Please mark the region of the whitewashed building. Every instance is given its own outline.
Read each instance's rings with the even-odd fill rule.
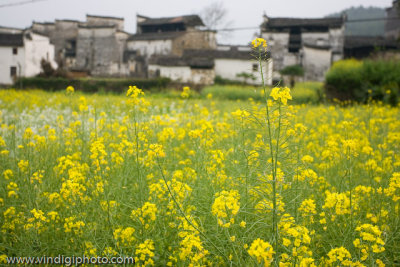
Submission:
[[[205,80],[203,73],[209,73],[204,68],[200,71],[201,68],[191,66],[185,63],[186,61],[179,58],[183,56],[184,51],[188,49],[216,49],[216,32],[210,30],[204,29],[204,24],[198,15],[187,15],[174,17],[152,18],[140,15],[137,15],[137,33],[130,36],[127,40],[125,55],[124,59],[131,76],[142,77],[153,77],[159,75],[184,82],[191,81]],[[187,78],[188,73],[195,73],[193,78]],[[176,66],[169,65],[174,63]]]
[[[150,77],[166,77],[177,82],[186,82],[200,84],[212,84],[216,76],[226,79],[234,81],[246,82],[252,84],[260,85],[262,82],[259,67],[259,63],[252,54],[251,48],[246,46],[228,46],[219,46],[218,49],[189,49],[184,51],[182,57],[174,56],[162,56],[158,55],[150,58],[148,67]],[[272,80],[273,62],[271,58],[263,62],[263,68],[265,84],[272,85]],[[264,55],[269,58],[269,54]]]
[[[49,61],[54,68],[58,66],[54,60],[54,45],[51,44],[48,37],[29,30],[22,30],[6,28],[0,28],[0,84],[12,84],[17,77],[31,77],[41,73],[41,63],[42,59]]]
[[[148,71],[149,77],[163,77],[168,78],[175,82],[183,83],[200,84],[204,85],[213,83],[215,78],[214,63],[212,59],[208,58],[168,56],[154,56],[149,60],[148,67]]]
[[[215,62],[215,74],[221,78],[236,81],[245,81],[250,84],[260,85],[262,81],[258,62],[253,54],[252,49],[248,46],[227,46],[219,45],[216,51],[211,52]],[[264,81],[266,85],[272,85],[273,61],[269,53],[265,55],[267,59],[262,61],[263,65]],[[247,79],[243,76],[249,77]]]
[[[261,26],[261,36],[267,41],[269,49],[271,52],[274,64],[274,80],[279,80],[281,75],[278,72],[288,66],[295,65],[303,66],[306,80],[323,80],[325,72],[330,67],[332,63],[344,57],[344,42],[345,38],[344,34],[346,17],[330,18],[305,19],[299,18],[271,18],[265,15],[263,24]]]

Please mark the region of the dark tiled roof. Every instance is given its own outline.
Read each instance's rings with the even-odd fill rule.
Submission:
[[[304,43],[304,45],[303,43],[304,47],[313,48],[313,49],[322,50],[330,50],[331,48],[331,46],[327,45],[318,45],[310,43]]]
[[[199,68],[213,68],[214,66],[214,60],[213,60],[209,58],[205,58],[200,57],[196,58],[187,58],[185,59],[188,64],[190,67]]]
[[[187,66],[195,68],[213,68],[214,64],[214,63],[213,59],[209,58],[199,57],[187,57],[167,56],[154,56],[149,59],[149,63],[152,64],[164,66]]]
[[[81,21],[69,19],[57,19],[54,21],[58,22],[62,22],[75,23],[83,23]]]
[[[184,32],[158,32],[156,33],[150,33],[136,34],[129,37],[128,40],[157,40],[174,39],[186,33]]]
[[[344,47],[347,49],[357,48],[364,47],[377,47],[396,48],[400,48],[400,44],[393,39],[386,39],[382,37],[359,36],[346,36],[345,39]]]
[[[18,34],[2,33],[0,33],[0,46],[23,46],[23,35],[22,33]]]
[[[117,26],[115,25],[92,25],[88,26],[90,25],[79,24],[78,27],[79,28],[95,29],[110,28],[114,28]]]
[[[53,25],[56,23],[52,22],[39,22],[33,21],[32,24],[48,25]]]
[[[188,65],[187,62],[180,57],[174,56],[153,56],[149,59],[149,63],[163,66],[186,66]]]
[[[255,58],[251,51],[241,51],[236,48],[238,47],[231,47],[231,50],[185,50],[182,57],[170,56],[153,56],[149,61],[150,64],[155,64],[165,66],[188,66],[196,68],[212,68],[214,65],[214,59],[228,59],[247,60],[251,60],[255,59]],[[265,55],[269,58],[269,52]]]
[[[0,32],[4,33],[4,32],[8,33],[6,32],[22,32],[23,30],[23,29],[11,27],[0,26]]]
[[[143,21],[137,24],[141,26],[152,25],[173,24],[182,23],[186,25],[187,26],[204,26],[204,24],[200,17],[197,15],[188,15],[184,16],[173,17],[157,18],[149,18]],[[146,17],[140,16],[144,19]]]
[[[344,24],[344,20],[341,16],[336,18],[319,18],[315,19],[293,18],[268,18],[268,21],[263,23],[261,26],[264,29],[280,28],[297,27],[317,27],[340,28]]]
[[[247,60],[251,60],[255,59],[255,57],[251,51],[242,51],[236,48],[237,47],[233,47],[229,50],[185,50],[184,53],[184,57],[189,57],[187,58],[196,57],[202,57],[216,59],[230,59]],[[269,57],[269,53],[267,53],[267,57]]]
[[[28,30],[34,34],[46,37],[50,37],[49,36],[41,32],[34,30]],[[29,35],[29,32],[28,33]]]
[[[117,30],[118,33],[121,33],[125,34],[130,35],[131,33],[121,30]]]
[[[87,14],[86,17],[91,17],[105,19],[109,19],[120,20],[124,20],[124,18],[118,17],[107,16],[91,15]]]

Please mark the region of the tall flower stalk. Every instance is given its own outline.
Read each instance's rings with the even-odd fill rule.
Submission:
[[[265,115],[265,122],[267,129],[267,133],[269,149],[269,153],[271,164],[272,179],[271,183],[272,189],[272,233],[273,249],[276,253],[276,258],[279,259],[278,246],[279,237],[278,224],[279,220],[278,216],[277,197],[278,199],[277,186],[278,186],[277,182],[278,160],[279,154],[282,120],[282,106],[286,105],[288,99],[292,99],[289,88],[280,88],[276,87],[272,89],[269,95],[267,93],[267,88],[265,83],[264,74],[263,63],[268,60],[266,56],[267,50],[267,44],[265,39],[261,38],[257,38],[252,41],[252,46],[258,61],[261,78],[263,93],[264,93]],[[272,100],[276,101],[278,114],[277,123],[277,127],[274,132],[272,130],[273,126],[271,112],[271,107],[274,105]]]

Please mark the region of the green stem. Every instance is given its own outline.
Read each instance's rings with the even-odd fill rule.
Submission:
[[[278,231],[277,227],[276,204],[276,170],[274,166],[276,166],[273,150],[272,137],[271,128],[271,124],[269,112],[268,101],[268,95],[267,97],[265,82],[263,73],[262,58],[262,48],[258,49],[259,54],[258,59],[259,61],[262,84],[265,99],[266,115],[269,141],[270,151],[270,155],[272,163],[272,171],[273,179],[272,183],[273,187],[273,219],[272,223],[273,227],[273,239],[274,241],[273,246],[277,256],[276,258],[278,259]]]
[[[157,165],[159,169],[163,180],[172,199],[177,207],[179,211],[187,222],[197,231],[199,232],[199,234],[203,236],[206,240],[208,242],[224,257],[227,262],[229,262],[230,261],[228,257],[209,239],[207,237],[198,227],[193,224],[191,220],[188,219],[185,213],[176,199],[169,186],[166,179],[158,158],[157,159]]]
[[[140,203],[143,204],[142,181],[140,173],[139,154],[139,140],[138,136],[139,132],[137,120],[136,114],[137,116],[136,107],[134,107],[134,112],[133,116],[134,122],[134,130],[136,146],[136,169],[138,182],[139,190],[139,195]]]

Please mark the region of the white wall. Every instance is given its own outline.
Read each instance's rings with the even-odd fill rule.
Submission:
[[[57,68],[57,64],[54,59],[54,45],[50,44],[48,37],[32,33],[30,33],[32,40],[27,39],[29,38],[24,38],[25,60],[25,72],[22,74],[27,77],[35,76],[41,72],[41,60],[44,59],[50,62],[53,68]]]
[[[271,47],[275,45],[282,45],[285,46],[280,48],[284,49],[287,48],[289,41],[289,33],[283,32],[263,32],[262,34],[262,38],[263,38],[267,41],[267,45]]]
[[[17,55],[13,55],[13,47],[0,47],[0,84],[12,84],[13,80],[10,74],[10,67],[15,66],[17,69],[17,76],[24,73],[25,65],[24,59],[25,57],[25,52],[23,47],[17,47]]]
[[[268,49],[271,53],[273,60],[275,70],[278,71],[282,69],[293,61],[294,60],[290,59],[288,63],[288,59],[284,58],[286,57],[288,53],[289,37],[289,33],[285,32],[280,33],[276,32],[263,32],[262,37],[267,41]]]
[[[329,69],[331,65],[331,59],[332,55],[331,50],[327,50],[304,47],[304,51],[303,64],[305,71],[305,80],[316,80],[323,81],[326,73]]]
[[[153,65],[149,65],[148,68],[149,74],[154,75],[158,69],[161,77],[164,77],[169,78],[174,81],[185,82],[190,82],[191,80],[191,70],[189,66],[169,66]]]
[[[343,54],[344,40],[344,34],[345,28],[344,26],[340,28],[338,28],[330,29],[329,34],[329,43],[332,48],[332,51],[336,52],[341,53]]]
[[[191,78],[190,82],[194,84],[203,84],[203,85],[207,84],[207,85],[215,83],[214,82],[215,77],[215,73],[214,69],[198,69],[192,68],[191,71]]]
[[[132,40],[127,43],[128,50],[136,50],[140,52],[140,54],[149,57],[155,54],[162,55],[166,55],[171,54],[172,48],[172,41],[170,40]]]
[[[215,74],[213,69],[192,69],[188,66],[169,66],[153,65],[149,65],[148,69],[150,77],[156,75],[158,69],[160,77],[169,78],[174,81],[183,83],[204,84],[212,84],[215,78]]]
[[[237,77],[236,75],[243,72],[249,73],[253,74],[256,78],[255,82],[250,79],[247,80],[248,83],[261,84],[261,78],[259,70],[259,65],[258,61],[252,60],[225,59],[215,59],[215,74],[220,76],[225,79],[227,79],[239,81],[243,81],[243,78]],[[267,61],[269,62],[263,64],[263,70],[265,74],[264,77],[266,83],[269,84],[272,82],[272,60]],[[253,72],[253,64],[257,66],[257,70]]]

